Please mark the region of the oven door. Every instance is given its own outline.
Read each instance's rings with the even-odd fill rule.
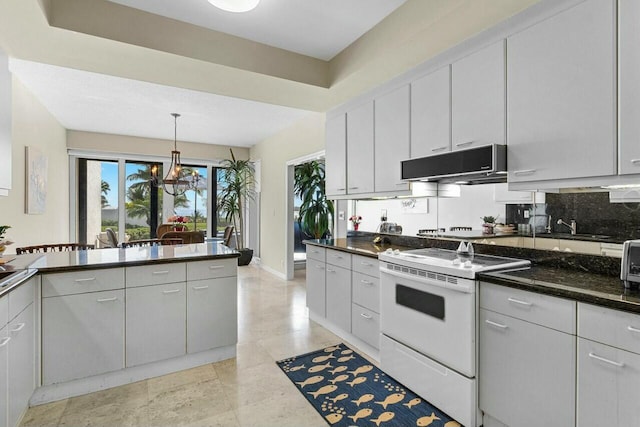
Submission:
[[[418,277],[397,271],[380,268],[381,306],[381,332],[399,342],[470,378],[476,376],[475,355],[475,321],[476,315],[475,292],[475,280],[456,278],[434,274],[426,274],[432,277]]]

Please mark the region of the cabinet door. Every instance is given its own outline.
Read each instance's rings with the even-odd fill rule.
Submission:
[[[7,410],[8,388],[8,348],[10,340],[8,336],[8,327],[4,327],[0,326],[0,427],[7,427]]]
[[[194,353],[224,346],[235,345],[237,341],[237,277],[227,277],[223,278],[211,279],[187,282],[187,353]]]
[[[326,192],[327,196],[346,195],[346,178],[347,162],[346,139],[346,115],[343,114],[327,119],[326,124],[325,149],[325,168],[326,176],[325,180]]]
[[[406,85],[376,99],[375,104],[375,152],[374,156],[375,162],[375,192],[393,192],[409,190],[409,183],[401,181],[401,161],[409,159],[410,153],[410,87]]]
[[[640,426],[640,407],[637,403],[637,398],[640,391],[640,355],[590,341],[582,338],[578,338],[578,370],[577,393],[577,422],[579,427],[602,426]]]
[[[452,64],[452,149],[456,150],[485,145],[493,143],[505,144],[505,54],[504,41],[500,41],[458,61]]]
[[[640,78],[640,53],[637,48],[640,44],[640,2],[636,1],[619,1],[618,5],[619,9],[619,31],[618,50],[619,72],[619,115],[620,119],[619,150],[619,165],[621,174],[640,174],[640,119]]]
[[[34,303],[30,305],[12,321],[8,324],[8,332],[11,339],[8,345],[8,385],[9,389],[8,404],[8,426],[17,426],[20,419],[29,406],[29,401],[35,388],[35,330]]]
[[[411,83],[411,158],[417,158],[449,151],[451,150],[451,73],[449,65]]]
[[[307,258],[306,279],[307,292],[306,293],[306,301],[309,311],[323,318],[326,316],[326,301],[325,278],[325,263],[317,260]]]
[[[125,311],[124,290],[100,292],[45,298],[42,302],[43,324],[42,328],[43,356],[43,384],[48,385],[96,375],[125,368],[124,357],[124,334]]]
[[[326,265],[326,318],[343,330],[347,332],[351,332],[351,271],[347,269],[330,265]]]
[[[374,107],[373,100],[347,113],[347,190],[348,194],[374,193],[374,157]]]
[[[614,0],[588,0],[508,38],[507,71],[508,77],[508,146],[509,182],[528,181],[604,176],[616,174],[616,149],[615,66],[616,62]]]
[[[12,165],[12,93],[11,74],[8,67],[8,56],[0,49],[0,193],[11,189]]]
[[[186,353],[186,306],[185,283],[177,283],[126,289],[126,366],[130,367],[183,355]]]
[[[575,426],[575,336],[567,334],[483,309],[480,309],[479,378],[479,405],[482,410],[507,425],[515,427],[564,426]]]

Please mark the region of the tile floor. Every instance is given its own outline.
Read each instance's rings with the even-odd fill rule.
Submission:
[[[23,420],[21,426],[192,426],[327,427],[326,423],[275,364],[276,360],[318,349],[344,340],[312,321],[308,319],[305,300],[305,270],[297,270],[293,281],[284,281],[254,266],[239,268],[239,339],[236,358],[107,390],[30,408]]]

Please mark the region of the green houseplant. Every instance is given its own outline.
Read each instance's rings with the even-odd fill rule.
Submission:
[[[311,161],[295,167],[294,193],[301,199],[301,203],[298,220],[301,226],[302,231],[309,236],[318,239],[323,238],[330,232],[334,214],[334,207],[333,202],[326,197],[325,188],[325,170],[324,163],[319,161]]]
[[[232,150],[230,148],[231,159],[224,160],[222,165],[223,171],[222,189],[218,195],[217,204],[217,208],[221,215],[234,225],[236,249],[242,254],[238,261],[238,265],[249,265],[253,255],[253,250],[244,247],[244,209],[246,201],[254,197],[254,193],[255,173],[253,165],[249,160],[240,160],[236,159]]]

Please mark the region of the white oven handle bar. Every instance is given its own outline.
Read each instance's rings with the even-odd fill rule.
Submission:
[[[465,293],[475,293],[475,281],[468,279],[458,279],[458,284],[451,283],[446,281],[434,280],[424,277],[405,273],[385,268],[381,268],[379,273],[404,279],[413,281],[417,283],[443,288]]]

